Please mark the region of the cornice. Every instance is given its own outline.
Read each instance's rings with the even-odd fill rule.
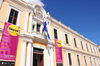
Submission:
[[[92,56],[100,58],[100,56],[95,55],[84,52],[73,49],[62,46],[62,49],[67,50],[71,50],[69,51],[80,53],[86,55]]]
[[[31,5],[20,2],[22,1],[16,0],[12,0],[8,1],[10,0],[6,0],[4,1],[10,2],[11,1],[20,5],[21,6],[25,8],[31,9],[33,12],[34,8],[32,5]]]
[[[88,42],[96,46],[98,46],[90,40],[89,40],[80,34],[68,27],[56,20],[55,20],[52,16],[50,20],[52,20],[50,21],[58,25],[59,27],[60,25],[62,29],[63,28],[66,30],[79,37],[82,39],[83,39]]]

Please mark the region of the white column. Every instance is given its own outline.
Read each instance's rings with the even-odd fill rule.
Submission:
[[[34,30],[36,33],[37,29],[37,22],[35,20],[35,25]]]
[[[31,57],[31,66],[33,66],[33,46],[32,44],[31,54],[32,52]]]
[[[41,24],[40,33],[42,33],[43,28],[43,24]]]
[[[31,34],[32,30],[32,13],[30,13],[29,25],[29,31]]]
[[[31,60],[32,56],[31,58],[32,47],[31,43],[28,43],[27,50],[27,57],[26,66],[31,66]]]
[[[21,61],[20,64],[21,62],[20,66],[25,66],[25,62],[26,50],[26,41],[23,41],[22,50],[21,59]]]
[[[51,66],[54,66],[54,57],[53,53],[53,49],[52,47],[50,51],[51,61]]]
[[[0,9],[3,1],[3,0],[0,0]]]
[[[47,55],[46,56],[47,53],[47,49],[45,47],[44,52],[44,66],[48,66],[47,63],[47,59],[46,61]]]
[[[51,60],[50,57],[51,59],[50,54],[50,49],[48,47],[47,52],[47,66],[51,66]]]
[[[27,32],[28,20],[29,16],[29,12],[27,10],[26,17],[25,23],[24,32]]]
[[[51,31],[51,22],[49,22],[49,32],[48,32],[50,36],[50,38],[52,38],[51,35],[52,34]]]

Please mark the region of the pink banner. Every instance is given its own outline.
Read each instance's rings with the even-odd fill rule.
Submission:
[[[13,61],[15,61],[17,48],[18,38],[19,31],[19,27],[8,23],[5,23],[5,24],[2,35],[1,39],[0,48],[0,60]]]
[[[63,63],[62,52],[62,50],[61,41],[60,41],[56,39],[55,40],[55,45],[56,57],[56,63]]]

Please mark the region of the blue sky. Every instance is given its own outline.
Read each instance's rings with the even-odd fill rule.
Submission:
[[[78,32],[80,34],[87,38],[95,43],[100,45],[100,0],[43,0],[43,2],[45,5],[44,7],[46,11],[50,13],[51,16],[59,21],[60,21],[67,26]]]

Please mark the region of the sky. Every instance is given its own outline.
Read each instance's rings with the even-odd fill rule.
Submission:
[[[64,24],[72,29],[85,37],[95,43],[99,45],[100,45],[100,0],[41,0],[43,1],[45,10],[50,13],[51,16],[57,20]]]

